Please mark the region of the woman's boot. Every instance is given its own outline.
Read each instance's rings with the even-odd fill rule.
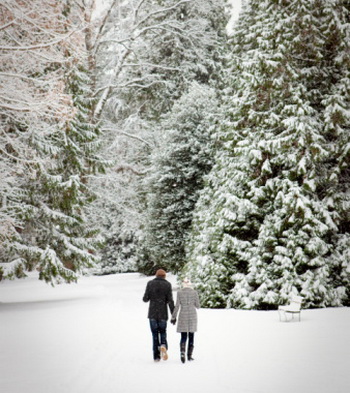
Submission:
[[[192,357],[194,346],[192,345],[191,344],[188,348],[187,356],[188,360],[189,361],[193,361],[194,359]]]
[[[186,347],[186,343],[180,343],[180,354],[181,362],[184,363],[185,363],[186,359],[185,354]]]

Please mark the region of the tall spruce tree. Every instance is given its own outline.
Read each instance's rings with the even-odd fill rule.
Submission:
[[[36,242],[42,249],[46,243],[45,255],[49,254],[50,258],[39,265],[41,278],[47,281],[59,280],[62,278],[66,281],[75,281],[77,277],[76,273],[81,273],[84,269],[93,267],[99,259],[97,255],[97,248],[102,244],[96,229],[85,218],[85,210],[95,197],[89,185],[89,179],[90,175],[104,172],[107,164],[97,153],[101,143],[99,127],[91,116],[94,101],[92,97],[91,84],[91,78],[83,65],[78,63],[67,72],[66,90],[73,98],[72,107],[74,114],[71,122],[67,123],[65,128],[57,131],[50,139],[56,151],[55,160],[52,166],[40,174],[40,181],[43,198],[40,205],[46,211],[43,215],[41,207],[35,221],[35,226],[45,229],[37,233]]]
[[[13,138],[7,138],[6,150],[1,152],[1,167],[12,167],[12,174],[6,185],[1,207],[1,217],[5,217],[6,231],[1,225],[0,238],[0,278],[22,276],[26,271],[36,269],[40,272],[40,278],[48,282],[75,281],[82,270],[93,265],[97,261],[96,248],[100,240],[84,216],[84,209],[94,197],[88,185],[89,175],[104,170],[104,163],[97,155],[99,144],[99,130],[91,115],[92,105],[91,79],[83,66],[88,62],[82,39],[74,22],[79,21],[79,10],[66,1],[42,9],[43,3],[37,1],[32,4],[16,3],[13,10],[14,15],[23,18],[22,24],[7,24],[10,30],[6,36],[13,48],[20,43],[19,37],[25,38],[25,44],[20,45],[26,55],[22,57],[23,72],[16,79],[33,94],[32,102],[27,92],[25,98],[28,103],[20,108],[14,107],[1,117],[6,133]],[[8,76],[15,76],[12,61],[7,61]]]
[[[100,243],[100,239],[84,218],[84,207],[94,199],[88,184],[88,176],[104,169],[103,161],[95,154],[99,146],[98,139],[99,132],[97,126],[90,122],[91,95],[88,90],[89,79],[84,69],[80,69],[76,66],[71,69],[67,81],[67,93],[72,95],[73,99],[72,106],[73,113],[72,120],[66,123],[64,128],[57,128],[43,137],[33,137],[31,146],[43,160],[31,167],[31,177],[22,184],[21,201],[21,209],[17,212],[23,225],[20,231],[13,238],[9,245],[8,262],[12,259],[14,268],[13,274],[19,275],[28,270],[36,269],[40,271],[40,278],[51,283],[59,282],[63,280],[67,282],[76,281],[77,275],[87,268],[93,267],[98,260],[96,249]]]
[[[322,103],[325,107],[324,116],[325,131],[328,143],[328,148],[330,152],[329,160],[326,164],[327,174],[321,188],[325,200],[331,209],[335,206],[336,218],[338,226],[338,231],[334,238],[335,247],[329,261],[332,267],[332,277],[336,284],[340,296],[346,299],[343,303],[349,307],[350,301],[350,280],[349,276],[350,246],[350,203],[350,173],[349,169],[350,155],[349,133],[350,125],[350,114],[348,109],[350,105],[350,31],[349,27],[350,21],[350,4],[347,0],[328,5],[330,13],[341,16],[338,20],[342,23],[336,23],[336,18],[330,18],[329,23],[324,26],[325,33],[328,37],[328,47],[332,50],[334,45],[338,48],[337,52],[331,51],[333,55],[332,60],[334,68],[333,84],[325,96]]]
[[[155,102],[149,113],[152,118],[155,109],[162,119],[160,126],[156,124],[157,148],[151,158],[151,174],[145,181],[150,196],[146,198],[146,213],[142,230],[139,270],[148,273],[153,273],[156,266],[162,266],[174,272],[180,271],[185,262],[184,246],[192,218],[192,212],[198,197],[198,192],[202,185],[202,178],[208,170],[213,152],[207,142],[214,122],[213,115],[216,111],[217,103],[213,101],[214,96],[208,88],[208,100],[202,95],[208,85],[220,92],[222,85],[223,64],[227,53],[227,39],[225,30],[229,16],[225,9],[226,1],[199,1],[195,0],[182,3],[171,13],[176,22],[176,34],[167,33],[155,39],[156,45],[150,56],[153,60],[156,56],[171,67],[173,71],[161,70],[165,83],[145,92]],[[190,85],[193,80],[198,82]],[[189,102],[194,99],[199,102]],[[198,114],[199,109],[203,114]]]
[[[349,262],[345,244],[349,243],[348,215],[343,212],[348,200],[348,186],[344,180],[348,177],[349,115],[346,109],[349,101],[349,40],[348,8],[343,1],[291,1],[253,0],[246,3],[236,27],[232,41],[232,94],[228,99],[228,120],[218,132],[225,148],[217,156],[216,163],[208,178],[197,208],[189,250],[190,261],[184,270],[197,282],[204,304],[210,307],[272,308],[286,301],[292,292],[302,294],[305,307],[339,306],[349,301]]]
[[[143,260],[148,262],[140,270],[152,273],[157,266],[162,266],[173,272],[179,272],[185,263],[185,251],[184,246],[191,223],[193,210],[198,197],[199,190],[203,187],[203,176],[211,169],[214,145],[211,135],[215,120],[218,116],[218,100],[213,88],[193,82],[189,88],[188,92],[175,103],[170,114],[167,114],[160,126],[164,132],[164,139],[160,145],[159,150],[155,151],[151,174],[148,179],[147,190],[147,197],[148,205],[143,248],[147,253]]]

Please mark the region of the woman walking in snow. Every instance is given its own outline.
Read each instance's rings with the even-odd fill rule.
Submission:
[[[194,334],[197,330],[197,313],[196,309],[200,307],[198,294],[192,287],[192,285],[189,279],[185,278],[182,284],[182,289],[178,292],[176,304],[175,308],[172,314],[171,323],[176,324],[177,314],[180,309],[177,327],[177,332],[181,333],[180,350],[181,361],[185,364],[186,357],[185,357],[187,337],[188,339],[188,345],[187,358],[189,361],[194,360],[192,357],[194,346]]]

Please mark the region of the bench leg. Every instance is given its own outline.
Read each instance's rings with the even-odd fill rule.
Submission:
[[[287,314],[284,310],[278,310],[279,316],[279,320],[282,321],[282,313],[284,317],[284,321],[286,322],[288,321]]]

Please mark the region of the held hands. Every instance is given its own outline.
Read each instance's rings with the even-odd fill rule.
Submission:
[[[171,322],[171,324],[175,325],[176,323],[176,318],[172,318],[170,322]]]

